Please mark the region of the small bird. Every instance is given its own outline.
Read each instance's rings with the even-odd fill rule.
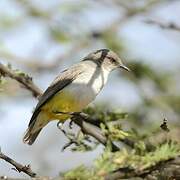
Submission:
[[[61,122],[63,122],[71,117],[67,112],[79,112],[95,99],[106,83],[109,75],[112,70],[119,68],[130,71],[122,62],[118,55],[112,51],[107,49],[101,49],[91,53],[83,59],[78,63],[63,71],[55,79],[52,83],[43,94],[40,99],[36,107],[29,123],[28,128],[23,139],[24,143],[31,145],[33,144],[43,127],[47,125],[50,121],[54,120],[58,120]],[[55,113],[57,112],[64,112],[62,113]]]

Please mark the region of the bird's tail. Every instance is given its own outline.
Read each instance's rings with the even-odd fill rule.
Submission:
[[[41,131],[43,129],[41,128],[37,131],[32,133],[32,129],[30,126],[26,131],[24,137],[23,138],[23,142],[27,144],[32,145]]]
[[[30,122],[28,129],[27,129],[23,138],[23,142],[27,144],[32,145],[41,131],[42,129],[48,122],[49,116],[48,118],[47,114],[42,112],[43,113],[40,113],[31,121]],[[33,118],[33,116],[31,117]]]

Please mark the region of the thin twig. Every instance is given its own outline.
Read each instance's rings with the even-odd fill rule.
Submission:
[[[85,121],[84,117],[79,114],[75,114],[77,115],[73,115],[73,117],[71,119],[81,128],[82,132],[89,135],[93,137],[97,140],[102,144],[105,146],[107,145],[108,141],[108,140],[103,134],[101,130],[101,129],[96,126]],[[111,143],[112,151],[117,151],[121,149],[113,143]]]
[[[61,131],[66,137],[69,141],[68,143],[67,143],[63,146],[61,151],[63,152],[63,151],[72,145],[75,144],[77,145],[78,143],[75,139],[74,137],[73,137],[64,130],[62,126],[62,123],[59,121],[57,124],[58,129],[62,130]]]
[[[22,84],[25,88],[31,92],[32,92],[33,96],[36,97],[40,96],[42,93],[42,91],[33,83],[32,78],[26,75],[27,76],[19,75],[19,74],[14,72],[14,71],[0,63],[0,73],[2,76],[9,77],[17,81]]]
[[[52,178],[45,176],[46,177],[43,176],[39,176],[41,177],[36,177],[35,179],[35,177],[31,179],[32,180],[65,180],[59,176],[56,178]],[[6,176],[0,176],[0,180],[30,180],[29,178],[13,178]]]
[[[81,128],[82,132],[93,137],[97,140],[102,144],[106,146],[108,142],[107,138],[104,136],[100,128],[94,125],[89,123],[90,122],[90,118],[89,117],[87,114],[79,112],[70,112],[72,113],[67,113],[70,115],[72,115],[71,119],[72,119],[75,124],[76,124]],[[118,148],[114,143],[111,144],[112,147],[112,151],[117,151],[119,150],[119,146]],[[56,112],[59,113],[68,114],[65,112]],[[87,118],[89,121],[89,122],[86,122]],[[93,123],[93,120],[92,121]]]
[[[2,159],[9,163],[15,167],[14,170],[18,171],[19,173],[22,172],[23,172],[31,177],[36,177],[36,173],[31,170],[30,165],[25,165],[25,166],[17,162],[6,155],[4,154],[0,151],[0,159]]]
[[[171,22],[165,23],[155,20],[146,20],[145,23],[159,26],[160,28],[165,29],[171,30],[180,31],[180,26],[178,26],[175,24]]]

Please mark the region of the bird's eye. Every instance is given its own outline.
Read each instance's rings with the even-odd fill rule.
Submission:
[[[116,60],[115,59],[111,59],[111,62],[116,63]]]
[[[116,60],[115,59],[111,57],[107,57],[111,62],[112,63],[116,63]]]

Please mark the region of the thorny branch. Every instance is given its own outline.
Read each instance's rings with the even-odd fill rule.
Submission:
[[[72,121],[78,125],[81,128],[82,132],[93,137],[97,140],[106,147],[108,140],[104,135],[99,127],[100,127],[100,121],[97,119],[92,118],[87,114],[83,112],[75,112],[71,113],[68,113],[69,115],[72,115]],[[134,147],[135,142],[129,139],[125,138],[121,140],[122,142],[132,148]],[[119,150],[119,146],[118,148],[113,142],[112,145],[112,151],[116,151]],[[62,113],[64,114],[64,112],[55,112],[58,113]],[[67,113],[65,113],[66,115]]]
[[[19,172],[19,173],[22,172],[23,172],[31,177],[36,177],[36,173],[34,173],[31,169],[30,165],[25,165],[25,166],[17,162],[6,155],[4,154],[0,151],[0,159],[2,159],[11,164],[16,168],[12,168],[15,170]]]
[[[101,130],[101,129],[96,126],[85,121],[85,119],[79,114],[75,114],[71,119],[80,127],[81,127],[82,132],[91,136],[98,140],[100,143],[106,146],[108,142],[108,140],[103,134]],[[120,149],[113,143],[111,144],[112,148],[112,151],[116,151]]]
[[[87,142],[92,142],[89,137],[90,136],[84,136],[84,137],[82,141],[82,139],[79,138],[81,134],[82,131],[80,129],[77,134],[78,135],[76,135],[72,133],[70,133],[66,131],[62,128],[63,127],[59,125],[60,123],[59,121],[57,125],[58,127],[66,137],[69,141],[69,142],[65,144],[62,148],[62,152],[63,151],[67,148],[74,144],[74,145],[79,146],[83,145],[84,147],[89,148],[88,143],[87,145],[83,140],[89,141]]]
[[[1,75],[5,77],[9,77],[17,81],[22,84],[25,88],[31,92],[32,92],[32,93],[34,97],[37,97],[43,92],[33,83],[32,78],[27,75],[23,76],[25,75],[20,75],[14,72],[14,71],[0,63],[0,75]]]

